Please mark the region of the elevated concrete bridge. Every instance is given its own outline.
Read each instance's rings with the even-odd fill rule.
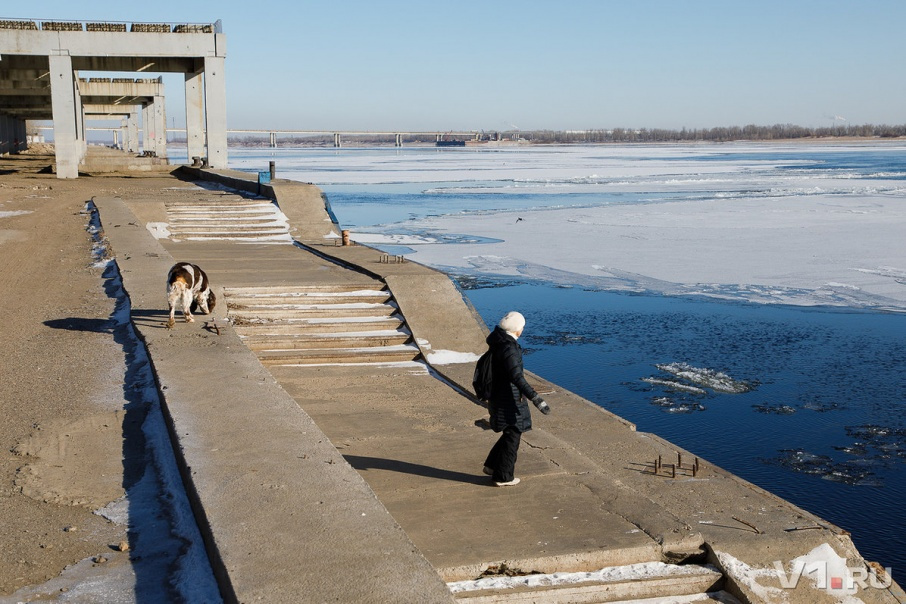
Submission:
[[[123,149],[137,154],[139,148],[138,123],[138,113],[141,112],[142,120],[144,150],[158,157],[166,158],[166,120],[164,87],[162,78],[152,79],[93,78],[89,80],[81,79],[79,83],[84,109],[85,119],[106,120],[119,118],[123,120],[121,127],[124,131]],[[118,128],[114,132],[114,145],[118,146]]]
[[[205,156],[212,167],[225,168],[227,164],[225,83],[224,70],[226,43],[220,22],[208,24],[125,23],[119,22],[68,22],[0,19],[0,154],[25,149],[25,120],[53,120],[57,176],[61,178],[77,178],[79,165],[85,156],[85,105],[115,103],[117,98],[130,96],[124,88],[142,86],[140,82],[84,82],[78,78],[78,71],[143,72],[173,72],[185,74],[186,123],[189,156]],[[154,111],[147,116],[146,141],[153,139],[156,152],[166,148],[162,90],[149,102],[142,102],[143,111]],[[105,99],[93,99],[92,92]],[[136,90],[132,95],[146,97]]]
[[[479,140],[484,133],[477,131],[402,131],[398,130],[380,131],[359,131],[351,130],[347,131],[329,130],[255,129],[228,129],[227,133],[238,134],[267,134],[269,138],[269,146],[273,148],[277,147],[277,135],[284,135],[321,136],[332,135],[334,139],[334,147],[340,148],[344,138],[363,136],[393,136],[397,147],[402,146],[404,137],[434,137],[436,141],[448,140]]]

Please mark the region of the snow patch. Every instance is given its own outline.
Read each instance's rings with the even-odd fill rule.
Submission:
[[[448,350],[438,350],[427,354],[427,361],[433,365],[440,365],[457,364],[472,363],[478,361],[479,355],[469,352],[459,352]]]
[[[782,588],[762,585],[758,580],[768,578],[777,581],[777,571],[773,568],[767,568],[759,569],[751,566],[727,553],[716,551],[716,555],[720,566],[729,577],[746,588],[758,597],[760,601],[768,604],[788,602],[788,594]]]
[[[13,211],[0,211],[0,218],[3,218],[33,213],[33,211],[29,210],[15,210]]]
[[[634,581],[662,577],[699,574],[706,570],[716,571],[712,566],[680,566],[667,564],[660,562],[649,562],[622,566],[604,568],[598,571],[586,572],[564,572],[548,574],[534,574],[522,576],[497,576],[468,581],[451,582],[447,584],[451,592],[455,594],[469,591],[545,587],[592,582],[603,583]]]
[[[151,234],[156,239],[167,239],[170,237],[169,224],[165,222],[146,222],[146,227]]]

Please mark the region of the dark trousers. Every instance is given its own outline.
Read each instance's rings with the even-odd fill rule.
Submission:
[[[484,465],[493,470],[493,480],[497,482],[508,482],[514,480],[514,471],[518,450],[521,440],[521,432],[516,428],[512,426],[508,426],[502,432],[500,437],[491,450]]]

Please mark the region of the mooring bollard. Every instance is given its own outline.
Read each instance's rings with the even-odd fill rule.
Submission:
[[[348,230],[343,230],[341,231],[342,239],[342,245],[345,246],[349,246],[350,244],[350,235]]]

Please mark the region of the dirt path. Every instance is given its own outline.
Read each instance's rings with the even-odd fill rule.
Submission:
[[[42,585],[78,561],[103,573],[130,567],[126,544],[134,551],[135,535],[120,518],[117,523],[96,512],[120,498],[145,471],[145,446],[141,426],[148,407],[129,394],[127,348],[112,318],[116,301],[109,276],[93,256],[86,203],[92,196],[130,188],[128,178],[82,178],[64,181],[38,171],[52,161],[50,157],[0,158],[0,306],[6,319],[0,331],[0,566],[0,601],[24,586]],[[108,509],[106,516],[116,519],[116,513]]]

